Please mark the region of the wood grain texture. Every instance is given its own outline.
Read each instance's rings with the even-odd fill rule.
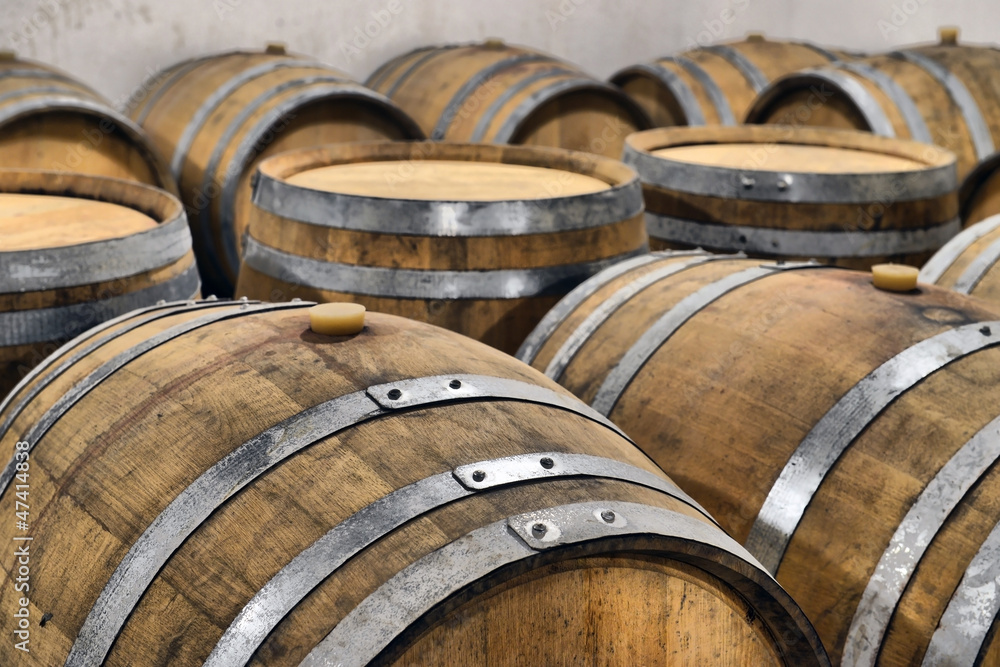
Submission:
[[[986,259],[995,255],[994,251],[989,253],[990,246],[1000,240],[1000,230],[995,230],[986,234],[972,243],[956,257],[954,261],[940,276],[935,284],[945,288],[954,289],[960,278],[965,277],[966,272],[972,270],[970,277],[974,278],[975,285],[968,293],[976,297],[995,302],[1000,301],[1000,267],[997,262],[987,263],[981,268],[975,268],[971,265],[981,258]]]
[[[353,92],[357,86],[346,74],[304,56],[258,52],[234,52],[206,58],[174,79],[166,75],[148,97],[156,100],[138,105],[131,110],[162,153],[173,160],[184,132],[193,132],[188,148],[182,152],[178,179],[181,197],[189,211],[201,271],[209,289],[222,296],[231,295],[239,266],[230,262],[222,247],[231,243],[239,253],[250,210],[251,176],[262,159],[288,150],[330,143],[375,140],[399,140],[423,138],[418,128],[390,101]],[[260,68],[258,76],[248,76],[213,106],[206,107],[209,113],[202,118],[198,113],[216,91],[253,68]],[[238,188],[230,209],[221,194],[226,186]],[[251,149],[245,163],[236,158],[241,144]],[[227,213],[232,219],[232,229],[224,232],[220,220]]]
[[[559,147],[592,152],[615,158],[620,156],[625,135],[651,126],[642,109],[618,91],[594,79],[574,66],[532,49],[491,41],[483,43],[426,48],[400,56],[383,65],[367,81],[374,89],[387,95],[413,116],[429,137],[465,143],[478,141]],[[514,113],[524,114],[508,136],[499,134]],[[550,87],[567,85],[575,81],[572,86],[553,96],[546,92]],[[471,89],[462,91],[464,87],[474,81]],[[434,136],[435,129],[443,130],[440,136]]]
[[[31,533],[39,548],[32,556],[31,619],[52,614],[43,629],[33,625],[29,664],[49,665],[63,662],[91,605],[131,544],[174,497],[204,471],[261,431],[324,401],[377,384],[424,375],[475,373],[521,380],[566,393],[538,373],[491,348],[443,330],[392,316],[369,313],[365,329],[354,337],[326,337],[309,332],[307,308],[255,313],[224,302],[215,312],[237,315],[182,335],[135,359],[81,398],[40,440],[30,455]],[[350,515],[393,490],[466,463],[516,454],[544,451],[584,453],[612,458],[663,475],[643,453],[608,428],[568,411],[519,401],[483,400],[420,408],[384,415],[331,435],[287,458],[231,497],[170,557],[132,613],[105,664],[200,664],[248,600],[300,551]],[[617,664],[628,652],[669,663],[698,661],[707,655],[725,664],[827,664],[807,624],[773,584],[752,585],[753,567],[686,540],[636,536],[593,542],[581,548],[549,551],[524,563],[522,571],[499,571],[427,615],[392,648],[402,656],[389,664],[410,664],[415,655],[428,664],[511,664],[509,640],[516,637],[522,655],[551,655],[556,646],[593,664]],[[670,509],[711,525],[693,509],[664,494],[621,481],[569,477],[496,489],[441,507],[397,529],[357,555],[308,595],[264,642],[253,664],[294,665],[371,591],[410,563],[483,525],[525,511],[590,500],[624,500]],[[40,415],[91,370],[151,336],[194,317],[179,311],[111,339],[49,382],[0,438],[4,458]],[[10,556],[0,559],[0,604],[14,605]],[[0,661],[13,660],[10,642],[0,646]],[[0,503],[13,512],[13,493],[9,488]],[[12,539],[13,526],[0,527],[0,539]]]
[[[754,38],[725,44],[750,61],[769,81],[800,70],[827,65],[830,61],[824,55],[804,44],[767,39]],[[661,127],[693,124],[684,112],[675,93],[659,79],[646,72],[632,68],[625,68],[612,76],[611,81],[621,88],[641,106],[652,119],[654,127]],[[756,97],[753,85],[733,64],[722,56],[709,50],[696,49],[683,52],[677,55],[693,62],[706,73],[722,92],[732,112],[736,122],[740,122]],[[670,71],[686,85],[694,96],[704,118],[705,124],[722,124],[723,119],[703,84],[682,65],[661,58],[652,63]],[[840,59],[853,59],[852,55],[843,52],[833,51]]]
[[[875,290],[868,274],[825,268],[776,273],[729,292],[686,321],[634,376],[609,416],[635,439],[636,443],[708,508],[737,540],[745,540],[764,500],[798,444],[841,397],[873,370],[917,342],[962,324],[1000,319],[1000,306],[928,285],[906,294]],[[915,500],[956,451],[998,414],[1000,348],[990,347],[955,360],[903,392],[850,444],[810,501],[776,573],[778,580],[793,594],[814,623],[835,663],[840,660],[847,632],[864,589],[898,525]],[[898,605],[880,649],[884,664],[918,664],[952,594],[984,538],[1000,520],[1000,474],[994,465],[963,499],[930,544]],[[629,348],[658,319],[682,299],[717,280],[757,264],[749,260],[721,260],[689,268],[657,282],[623,304],[580,348],[558,381],[588,402]],[[615,279],[586,299],[551,335],[532,364],[542,370],[586,317],[615,292],[641,276],[689,258],[666,257]]]
[[[999,152],[981,161],[971,173],[964,179],[959,194],[962,220],[965,226],[969,226],[1000,212],[1000,156]]]
[[[83,84],[50,67],[29,61],[11,59],[0,62],[0,167],[9,168],[61,170],[131,180],[156,186],[176,194],[177,186],[164,160],[142,133],[134,133],[122,124],[111,103]],[[73,100],[80,100],[98,107],[94,109],[73,108]],[[39,76],[9,75],[14,71],[31,72],[38,70]],[[28,107],[21,111],[14,111],[21,106]]]

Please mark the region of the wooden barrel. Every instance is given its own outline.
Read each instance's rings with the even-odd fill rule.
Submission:
[[[34,366],[68,340],[94,326],[132,310],[162,300],[190,299],[199,295],[199,279],[191,247],[191,237],[182,206],[176,198],[163,191],[128,181],[57,172],[0,169],[0,398],[4,395]]]
[[[636,169],[643,184],[647,225],[652,248],[702,248],[782,259],[816,258],[826,263],[859,268],[890,260],[918,266],[960,230],[954,155],[916,142],[877,137],[864,133],[809,128],[745,127],[704,127],[656,129],[632,135],[627,142],[624,160]]]
[[[964,226],[968,226],[992,216],[1000,213],[1000,150],[982,161],[965,177],[959,191],[960,211]]]
[[[309,303],[197,301],[136,312],[56,356],[0,408],[0,450],[9,462],[0,477],[6,521],[1,602],[16,619],[23,608],[34,664],[369,665],[640,664],[829,665],[806,618],[772,578],[616,428],[555,384],[512,358],[456,334],[394,316],[369,313],[359,334],[330,336],[311,331]],[[12,640],[0,644],[3,664],[24,664]],[[25,529],[15,523],[15,500],[26,502]],[[15,591],[14,576],[30,579],[30,591]]]
[[[566,297],[526,341],[518,356],[561,383],[621,427],[775,575],[812,620],[835,664],[997,664],[1000,654],[996,631],[1000,597],[992,582],[1000,572],[995,554],[1000,540],[1000,400],[1000,306],[928,285],[903,293],[875,289],[870,274],[813,264],[773,263],[694,252],[656,253],[608,269]]]
[[[132,180],[152,185],[176,194],[177,186],[166,164],[153,147],[145,133],[133,122],[113,109],[108,101],[84,84],[51,67],[0,53],[0,162],[4,168],[42,169],[89,174]]]
[[[225,296],[233,293],[250,206],[250,178],[258,163],[268,156],[296,148],[345,141],[420,139],[424,136],[414,122],[391,101],[351,80],[346,74],[308,58],[285,53],[278,47],[262,52],[231,52],[182,62],[171,68],[129,112],[136,122],[140,123],[169,161],[191,220],[199,266],[208,290]]]
[[[619,162],[591,154],[539,147],[452,144],[427,142],[338,145],[286,154],[261,163],[246,251],[236,294],[275,302],[297,297],[322,301],[351,300],[375,310],[406,316],[454,330],[511,353],[558,300],[585,279],[613,263],[647,251],[640,185],[634,172]]]
[[[948,288],[963,294],[969,294],[996,302],[1000,300],[1000,271],[997,266],[1000,256],[1000,215],[994,215],[966,228],[943,247],[922,267],[920,274],[921,281]]]
[[[609,80],[624,90],[649,116],[655,127],[686,125],[734,125],[740,122],[758,94],[774,79],[793,72],[854,58],[844,52],[832,51],[810,43],[766,40],[762,35],[751,34],[743,41],[706,46],[621,69]]]
[[[763,90],[747,113],[746,123],[772,123],[858,129],[890,137],[907,138],[943,146],[957,155],[959,173],[962,178],[980,161],[1000,147],[1000,89],[995,84],[992,73],[1000,66],[1000,49],[957,45],[957,33],[943,31],[941,44],[903,50],[791,74],[773,82]]]
[[[464,142],[508,143],[558,147],[595,153],[618,159],[625,137],[634,131],[652,127],[646,113],[620,90],[588,75],[575,66],[533,49],[507,45],[497,39],[482,43],[425,47],[390,60],[371,75],[365,84],[390,98],[411,114],[431,139]]]

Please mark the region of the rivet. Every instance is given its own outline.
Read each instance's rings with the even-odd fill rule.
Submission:
[[[217,301],[218,299],[219,298],[215,295],[214,294],[210,295],[204,300],[209,301]]]
[[[984,326],[979,330],[982,335],[987,336],[991,336],[991,328],[988,326]]]
[[[247,296],[243,296],[238,300],[244,303],[248,302],[248,298]]]
[[[481,470],[475,470],[472,474],[472,479],[476,482],[482,482],[486,477],[486,473]]]
[[[601,518],[607,523],[613,523],[616,517],[615,513],[611,510],[604,510],[601,514]]]
[[[545,535],[547,531],[547,527],[542,523],[537,523],[532,526],[531,530],[533,537],[539,538]]]
[[[292,298],[291,301],[293,303],[298,303],[302,301],[302,299],[298,297],[294,297],[296,298]]]
[[[788,189],[789,185],[788,181],[784,179],[779,179],[777,182],[777,187],[779,191],[784,191]]]
[[[166,300],[162,300],[157,301],[155,305],[160,306],[164,305],[167,303]]]
[[[461,388],[462,384],[460,380],[456,379],[450,381],[449,386],[452,389],[456,390],[460,388]]]
[[[752,189],[755,184],[755,180],[748,176],[741,176],[741,183],[744,189]]]
[[[44,627],[47,623],[53,617],[53,613],[46,612],[41,618],[39,622],[39,627]]]
[[[402,394],[401,390],[397,388],[392,388],[387,393],[387,397],[391,400],[396,400],[400,398]]]
[[[540,458],[540,465],[545,469],[550,469],[554,467],[554,462],[551,458],[547,457]]]

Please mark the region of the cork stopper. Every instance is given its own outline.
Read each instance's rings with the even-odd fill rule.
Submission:
[[[268,42],[266,45],[265,52],[266,54],[275,55],[287,55],[287,48],[285,43],[281,42]]]
[[[505,41],[501,38],[495,37],[489,37],[484,40],[483,44],[484,48],[491,49],[502,49],[506,47]]]
[[[8,62],[13,61],[17,59],[17,55],[15,51],[11,50],[0,50],[0,62]]]
[[[941,45],[958,45],[959,28],[956,26],[943,26],[939,28],[939,37]]]
[[[873,284],[877,288],[889,291],[904,292],[916,289],[919,270],[915,267],[897,264],[877,264],[872,267]]]
[[[310,327],[314,333],[330,336],[341,336],[358,334],[364,327],[366,310],[363,305],[354,303],[338,302],[317,305],[309,309]]]
[[[752,42],[761,42],[766,41],[764,32],[748,32],[745,37],[745,41]]]

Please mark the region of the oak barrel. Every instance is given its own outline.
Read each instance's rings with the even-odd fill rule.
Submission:
[[[959,230],[955,157],[947,151],[915,142],[874,136],[856,131],[765,126],[660,128],[629,136],[623,160],[636,169],[642,181],[648,231],[653,249],[698,247],[726,252],[742,251],[753,256],[787,259],[812,257],[831,264],[859,268],[890,260],[919,266]]]
[[[705,46],[625,68],[612,75],[610,81],[621,88],[644,109],[656,127],[686,125],[734,125],[741,122],[757,95],[773,80],[786,74],[843,60],[852,60],[853,56],[809,43],[765,39],[762,35],[752,34],[742,41]]]
[[[942,30],[941,44],[911,48],[791,74],[776,80],[763,90],[746,115],[746,123],[771,123],[859,129],[890,137],[906,138],[942,146],[956,154],[960,178],[969,173],[977,163],[1000,147],[1000,91],[992,76],[1000,65],[1000,51],[992,47],[957,45],[957,32]]]
[[[874,288],[871,274],[809,263],[770,263],[691,251],[656,253],[608,269],[566,297],[526,341],[518,356],[558,381],[617,424],[774,573],[814,623],[833,661],[848,665],[895,664],[996,664],[1000,653],[995,631],[1000,598],[992,582],[1000,573],[995,555],[1000,539],[1000,306],[923,283],[904,293]]]
[[[480,43],[424,47],[397,57],[384,64],[368,78],[366,85],[384,94],[410,113],[431,139],[458,142],[508,143],[558,147],[591,152],[615,158],[620,156],[624,138],[634,131],[652,127],[646,113],[620,90],[585,73],[575,66],[533,49],[509,45],[495,39]]]
[[[1000,215],[994,215],[969,226],[940,249],[921,269],[920,277],[923,282],[934,284],[995,302],[1000,301],[1000,271],[997,266],[1000,256]]]
[[[126,179],[152,185],[176,194],[177,187],[168,167],[143,131],[129,119],[112,108],[111,103],[83,83],[49,66],[16,58],[0,51],[0,167],[63,171]]]
[[[164,191],[129,181],[51,171],[0,169],[0,397],[4,396],[34,365],[78,334],[109,319],[158,301],[190,298],[199,295],[199,279],[191,247],[191,237],[180,201]]]
[[[231,295],[235,284],[250,205],[250,178],[259,162],[269,156],[295,148],[346,141],[423,139],[423,134],[411,119],[391,101],[351,80],[346,74],[307,57],[287,53],[279,47],[260,52],[243,51],[218,54],[178,63],[157,80],[147,95],[131,108],[129,115],[147,131],[158,148],[168,157],[191,221],[199,264],[207,289],[220,295]]]
[[[647,251],[640,186],[635,173],[620,162],[591,154],[550,148],[422,142],[339,145],[288,153],[261,163],[247,245],[236,294],[275,302],[297,297],[322,301],[351,300],[373,309],[414,318],[457,331],[512,353],[553,304],[580,282],[615,262]]]
[[[968,226],[992,216],[1000,213],[1000,150],[981,161],[965,178],[959,190],[960,212],[964,225]]]
[[[11,580],[18,571],[13,546],[0,559],[5,577],[0,603],[28,615],[30,655],[21,655],[9,640],[0,645],[3,664],[143,664],[269,665],[720,664],[829,665],[809,624],[776,582],[616,428],[548,379],[508,356],[453,333],[398,317],[369,313],[359,333],[332,337],[311,331],[310,303],[269,304],[215,300],[163,306],[138,312],[64,350],[0,407],[0,445],[5,459],[3,507],[11,517],[2,530],[8,544],[25,545],[30,591],[16,592]],[[12,522],[19,491],[25,492],[27,529]]]

